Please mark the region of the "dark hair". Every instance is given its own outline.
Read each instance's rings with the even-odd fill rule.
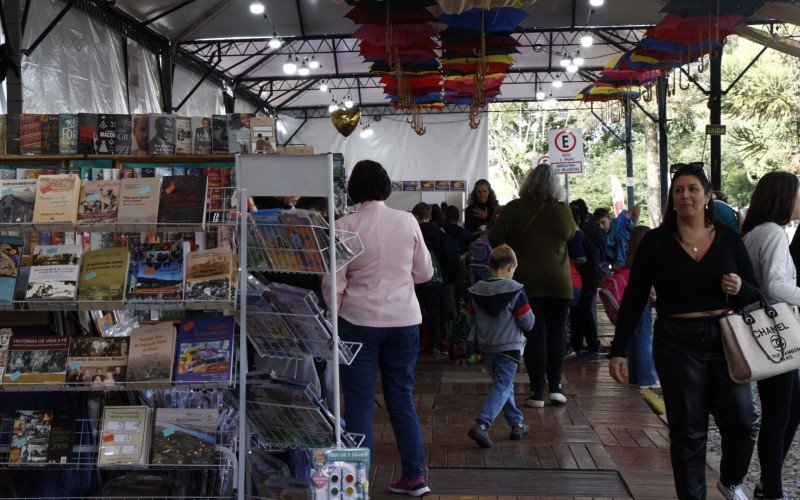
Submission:
[[[443,228],[445,221],[444,213],[439,205],[433,204],[431,207],[431,221],[439,228]]]
[[[369,201],[382,201],[387,199],[391,194],[391,182],[388,174],[381,164],[371,160],[363,160],[356,163],[350,176],[348,184],[348,194],[355,203],[361,203]]]
[[[705,194],[709,193],[712,187],[704,171],[701,163],[692,163],[690,164],[677,164],[682,166],[675,169],[670,184],[672,186],[679,177],[686,176],[693,176],[699,180]],[[672,187],[670,187],[670,191],[664,213],[663,220],[661,225],[667,227],[671,233],[680,239],[677,228],[677,216],[672,191]],[[705,226],[714,226],[716,221],[715,210],[713,203],[709,202],[704,211]]]
[[[725,203],[729,202],[728,201],[728,196],[723,192],[719,190],[714,190],[713,193],[715,198]]]
[[[300,209],[306,209],[316,211],[322,213],[327,213],[328,209],[328,201],[327,197],[300,197],[295,203],[295,208]]]
[[[609,210],[605,208],[597,208],[593,213],[593,217],[595,221],[607,217],[610,219],[612,218]]]
[[[448,205],[445,211],[445,221],[448,223],[455,223],[459,222],[460,218],[460,211],[457,206],[452,205]]]
[[[412,214],[416,215],[419,219],[431,219],[432,212],[431,205],[424,202],[419,202],[414,206],[412,210]]]
[[[587,220],[589,212],[588,207],[586,203],[583,199],[577,199],[570,202],[570,207],[574,207],[579,209],[579,222],[583,222]]]
[[[570,205],[570,207],[573,219],[574,220],[576,224],[580,224],[581,220],[581,212],[579,207]]]
[[[631,230],[626,259],[623,267],[630,269],[640,244],[645,235],[650,231],[649,227],[641,225],[635,227]]]
[[[794,203],[797,196],[800,183],[795,174],[783,171],[774,171],[766,174],[759,180],[751,197],[749,207],[742,228],[742,235],[746,234],[762,223],[771,222],[781,225],[789,224],[794,208]]]
[[[467,200],[467,205],[469,206],[477,204],[477,200],[476,191],[478,187],[483,186],[488,187],[489,191],[489,197],[487,201],[487,206],[493,207],[497,207],[499,203],[498,203],[496,195],[491,186],[488,180],[484,179],[480,179],[475,182],[473,189],[470,193]]]
[[[517,267],[517,260],[516,255],[512,248],[506,244],[502,244],[491,251],[489,262],[489,268],[492,270],[499,270],[511,264]]]

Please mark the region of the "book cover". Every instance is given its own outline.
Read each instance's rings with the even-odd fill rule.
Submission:
[[[224,222],[225,210],[231,208],[229,199],[226,200],[226,192],[223,188],[230,186],[230,168],[225,168],[205,167],[202,171],[207,177],[208,212],[207,216],[208,222]],[[227,192],[227,196],[232,195]]]
[[[96,148],[96,154],[114,154],[116,151],[116,115],[112,114],[99,114],[97,121],[97,132],[98,138]]]
[[[115,114],[116,134],[115,154],[131,154],[132,134],[132,119],[131,115],[125,114]]]
[[[275,122],[273,118],[261,117],[254,117],[250,119],[251,127],[251,148],[253,153],[262,154],[276,153],[276,145]]]
[[[11,155],[19,155],[20,153],[19,137],[20,129],[20,114],[6,114],[6,154]]]
[[[82,188],[81,200],[78,206],[78,211],[77,218],[79,222],[88,223],[95,223],[99,222],[112,223],[116,221],[119,208],[120,184],[120,180],[98,180],[84,182]]]
[[[112,247],[93,250],[85,253],[82,258],[81,267],[78,284],[77,300],[94,301],[120,301],[124,299],[126,281],[129,265],[129,250],[125,247]]]
[[[33,223],[76,223],[81,184],[79,176],[75,174],[59,174],[57,175],[40,175],[38,179],[33,217]]]
[[[175,329],[171,321],[147,325],[143,324],[131,331],[126,382],[171,382],[176,338]]]
[[[147,460],[149,449],[149,443],[151,410],[146,406],[106,406],[103,411],[98,458],[98,466],[131,465],[144,465]]]
[[[194,154],[212,154],[212,124],[211,117],[191,117],[192,140],[193,146],[192,150]]]
[[[149,128],[149,117],[145,114],[134,114],[132,117],[132,129],[131,154],[138,155],[145,155],[149,154],[148,138]]]
[[[184,300],[203,301],[225,301],[230,300],[231,294],[232,253],[230,249],[222,248],[191,252],[187,255],[185,289]]]
[[[83,154],[96,154],[99,137],[97,128],[98,120],[98,114],[92,113],[78,113],[78,153]]]
[[[59,154],[76,154],[78,151],[78,114],[59,114]]]
[[[117,218],[117,223],[155,223],[158,219],[158,213],[161,179],[154,177],[146,178],[125,178],[120,181],[120,200]]]
[[[220,411],[216,408],[157,408],[155,412],[155,425],[153,435],[153,464],[217,464],[217,455],[215,451],[217,425]]]
[[[161,186],[158,211],[158,222],[168,224],[203,224],[205,220],[207,181],[207,176],[170,176],[163,177]]]
[[[86,385],[101,390],[106,387],[112,387],[116,384],[125,381],[126,377],[130,339],[126,337],[87,337],[83,336],[72,338],[67,362],[66,383]]]
[[[138,301],[179,301],[183,299],[184,277],[183,252],[182,241],[177,241],[173,243],[157,243],[147,245],[142,257],[135,270],[133,293],[128,299]]]
[[[283,226],[284,233],[287,241],[291,249],[296,250],[291,254],[299,271],[318,272],[325,272],[325,266],[322,260],[322,255],[320,251],[320,246],[317,242],[309,219],[301,216],[296,213],[286,212],[278,215],[279,220]]]
[[[14,294],[14,290],[19,270],[24,241],[22,236],[10,236],[0,235],[0,302],[4,301],[9,302],[13,300]]]
[[[207,318],[194,318],[182,320],[178,329],[175,366],[175,381],[201,382],[226,381],[231,377],[235,319],[231,316]]]
[[[30,410],[16,410],[11,435],[11,440],[8,458],[9,466],[32,465],[41,465],[46,463],[47,458],[52,419],[52,411]]]
[[[79,264],[82,251],[81,245],[39,245],[34,248],[30,273],[26,290],[26,299],[65,299],[74,300],[79,271]]]
[[[175,116],[167,114],[150,114],[149,117],[148,149],[150,154],[159,155],[171,155],[175,154]]]
[[[37,179],[10,179],[0,181],[0,223],[14,223],[19,224],[32,222],[36,195],[36,191]]]
[[[42,122],[42,141],[41,152],[45,155],[57,155],[60,151],[60,128],[59,115],[55,114],[41,114]]]
[[[253,115],[248,113],[230,113],[226,115],[228,128],[228,149],[230,153],[236,153],[245,154],[250,153],[251,135],[251,125],[250,120]]]
[[[69,337],[63,336],[28,336],[12,335],[9,347],[8,362],[3,378],[3,384],[60,383],[65,383],[67,359],[69,344]]]
[[[19,138],[20,154],[27,155],[37,155],[42,154],[42,115],[36,114],[21,114],[19,120]]]
[[[191,117],[178,116],[174,118],[175,122],[175,154],[192,154],[192,146]]]
[[[8,361],[8,354],[10,343],[13,333],[10,328],[0,328],[0,384],[2,384],[2,381]]]
[[[228,145],[229,144],[228,139],[229,132],[228,131],[228,123],[226,115],[212,115],[212,150],[214,154],[222,154],[230,152]]]
[[[0,114],[0,155],[6,154],[6,115]]]
[[[46,463],[51,464],[66,464],[71,462],[74,442],[75,422],[75,417],[73,413],[65,411],[54,411],[52,414],[52,419],[48,445]]]

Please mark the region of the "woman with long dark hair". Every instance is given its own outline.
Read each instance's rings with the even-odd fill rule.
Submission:
[[[751,259],[756,277],[766,298],[787,303],[793,306],[800,306],[800,289],[797,285],[797,271],[790,252],[789,242],[785,229],[789,222],[800,218],[800,183],[794,174],[787,172],[770,172],[760,179],[752,195],[748,211],[742,227],[743,239]],[[761,467],[760,483],[755,492],[757,498],[783,498],[787,496],[782,489],[782,468],[800,421],[800,373],[796,370],[758,381],[757,385],[761,403],[761,428],[758,439],[758,454]]]
[[[674,172],[663,223],[644,236],[633,262],[629,281],[621,302],[608,372],[620,384],[627,378],[626,350],[654,287],[658,298],[653,350],[655,365],[662,387],[670,435],[670,451],[677,494],[680,499],[706,499],[705,461],[709,412],[714,416],[722,438],[722,459],[717,487],[726,499],[746,500],[741,485],[748,471],[758,426],[751,386],[737,384],[730,378],[721,338],[719,319],[738,305],[747,305],[758,298],[751,287],[742,287],[742,282],[755,283],[752,266],[743,242],[732,229],[715,221],[710,185],[701,164],[679,164]]]
[[[465,210],[465,230],[472,232],[478,231],[481,227],[490,225],[494,212],[498,205],[497,197],[490,184],[486,179],[479,179],[475,184],[467,200],[468,205]]]

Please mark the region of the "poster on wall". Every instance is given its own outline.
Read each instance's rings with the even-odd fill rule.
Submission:
[[[433,180],[423,180],[421,181],[420,182],[420,191],[434,191],[435,189],[435,181]]]
[[[403,181],[403,191],[418,191],[419,189],[419,181]]]

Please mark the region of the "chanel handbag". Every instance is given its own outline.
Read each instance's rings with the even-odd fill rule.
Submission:
[[[745,309],[740,309],[723,316],[720,320],[723,345],[731,379],[738,383],[745,383],[774,376],[800,368],[800,324],[796,315],[789,305],[781,302],[769,304],[759,289],[759,302]]]

